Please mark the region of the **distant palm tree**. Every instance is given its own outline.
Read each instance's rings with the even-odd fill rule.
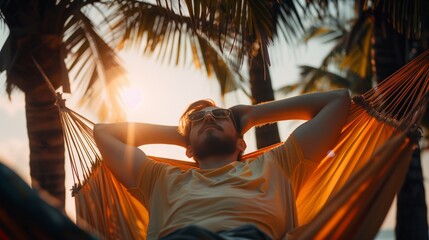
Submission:
[[[429,11],[429,3],[425,1],[402,1],[374,1],[372,5],[368,5],[368,1],[354,1],[357,18],[348,22],[339,22],[326,25],[328,21],[322,22],[318,28],[314,28],[310,35],[319,37],[334,36],[331,40],[335,40],[334,48],[325,59],[320,68],[306,66],[302,67],[305,81],[304,90],[310,90],[318,87],[317,83],[329,80],[332,86],[347,87],[357,94],[362,92],[374,82],[383,80],[408,62],[420,52],[429,48],[429,19],[426,13]],[[428,239],[427,207],[425,201],[425,193],[420,158],[420,152],[418,148],[413,155],[413,159],[402,189],[398,195],[396,235],[397,239]],[[333,73],[328,70],[329,66],[337,66],[337,72]],[[427,116],[423,120],[424,126],[428,126],[429,117]],[[351,23],[350,27],[345,25],[346,23]]]

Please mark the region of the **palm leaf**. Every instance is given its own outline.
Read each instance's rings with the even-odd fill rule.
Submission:
[[[259,42],[264,55],[268,61],[267,47],[272,40],[274,29],[270,5],[268,1],[253,0],[243,1],[230,1],[226,0],[214,1],[192,0],[184,0],[175,8],[174,1],[162,1],[163,5],[158,1],[159,10],[153,6],[149,6],[152,11],[158,11],[158,15],[168,16],[168,21],[175,22],[177,27],[186,27],[191,29],[190,33],[197,33],[205,36],[216,43],[221,52],[236,52],[238,62],[242,62],[244,55],[249,55],[251,51],[249,47],[248,41],[254,39]],[[133,2],[133,6],[140,4],[142,6],[148,3]],[[146,20],[148,23],[155,18]],[[159,11],[165,11],[168,13],[162,13]],[[230,41],[231,37],[235,41]],[[131,9],[129,4],[127,8]],[[160,27],[155,29],[161,30]]]
[[[347,33],[344,28],[337,24],[331,24],[325,25],[321,24],[317,24],[309,28],[309,29],[304,37],[304,42],[307,42],[313,39],[322,39],[324,43],[330,43],[334,42],[335,43],[332,48],[328,53],[322,60],[320,67],[320,69],[325,70],[331,65],[335,65],[335,66],[339,65],[344,57],[345,49],[344,37]]]
[[[99,105],[101,100],[112,105],[119,106],[117,95],[113,94],[114,90],[110,90],[110,94],[103,97],[99,94],[101,87],[123,84],[125,80],[117,77],[124,73],[113,50],[97,33],[91,22],[82,11],[86,6],[91,7],[93,3],[99,1],[75,1],[61,0],[56,2],[48,1],[37,1],[37,7],[31,7],[29,1],[21,0],[17,2],[1,1],[0,3],[3,19],[11,31],[8,37],[11,42],[27,41],[30,48],[38,45],[31,39],[41,39],[43,45],[48,39],[57,37],[63,41],[63,47],[67,52],[60,50],[60,56],[52,56],[50,61],[63,61],[65,54],[70,54],[69,70],[79,76],[73,79],[75,84],[84,88],[81,92],[82,105],[86,104],[95,109],[101,109],[93,105]],[[9,44],[5,44],[0,52],[0,56],[2,60],[1,70],[7,70],[11,73],[14,66],[14,59],[27,51],[34,51],[18,48]],[[52,72],[51,66],[63,66],[64,70],[60,80],[57,75],[48,74],[55,77],[50,79],[55,87],[63,86],[63,91],[67,91],[69,87],[68,75],[63,63],[51,64],[44,58],[43,70]],[[15,74],[12,78],[7,80],[7,91],[10,92],[15,85],[21,85],[19,76]],[[28,87],[38,83],[25,81],[24,85]],[[25,65],[26,69],[31,70],[35,66]],[[117,107],[118,111],[109,111],[113,113],[119,113],[122,108]],[[35,56],[37,61],[45,55]],[[108,74],[103,73],[104,70],[109,71]],[[21,65],[26,61],[20,60]],[[104,84],[100,84],[101,79]]]
[[[323,90],[332,88],[334,85],[334,88],[350,88],[350,82],[343,77],[339,75],[326,70],[322,70],[322,69],[309,66],[300,66],[301,72],[300,74],[303,80],[304,84],[303,93],[308,92],[316,90]],[[320,84],[327,85],[323,83],[329,83],[330,86],[320,86]],[[316,85],[319,84],[319,86]]]
[[[396,30],[401,33],[406,35],[407,37],[418,38],[422,37],[423,32],[427,31],[429,23],[424,20],[426,15],[429,11],[429,5],[427,0],[415,0],[411,1],[407,0],[379,0],[371,1],[371,5],[368,0],[366,0],[365,2],[366,8],[371,7],[373,8],[380,7],[386,16],[393,25]]]
[[[301,79],[297,83],[289,85],[283,86],[276,91],[286,94],[290,93],[297,90],[301,88],[300,93],[306,93],[318,91],[325,91],[329,89],[336,88],[346,88],[350,87],[350,83],[347,79],[340,75],[322,69],[309,66],[300,66],[301,72],[300,71]]]
[[[320,68],[322,70],[327,70],[331,66],[335,66],[345,72],[351,71],[359,75],[361,79],[365,79],[372,75],[371,73],[370,54],[373,24],[371,20],[371,14],[369,11],[365,11],[354,21],[352,21],[353,25],[351,26],[347,26],[348,21],[340,21],[331,17],[328,17],[327,21],[321,22],[310,28],[303,40],[307,41],[314,38],[325,39],[325,42],[336,42],[332,49],[325,57],[322,61]],[[347,31],[349,28],[352,30]]]
[[[224,58],[222,54],[216,51],[216,47],[210,45],[211,42],[199,37],[198,40],[198,44],[201,50],[202,60],[207,72],[207,75],[210,76],[214,73],[220,85],[221,92],[222,96],[229,92],[234,91],[238,89],[242,90],[247,96],[251,96],[250,95],[246,88],[247,81],[246,83],[243,77],[239,72],[239,65],[234,65]]]
[[[343,59],[338,66],[341,69],[345,70],[349,70],[358,74],[361,78],[365,78],[372,75],[371,64],[371,42],[373,34],[373,24],[372,20],[368,17],[364,16],[362,21],[357,21],[348,37],[346,41],[346,53]]]
[[[64,39],[65,47],[70,51],[69,64],[69,71],[74,74],[75,83],[82,91],[78,93],[84,96],[79,103],[81,107],[88,107],[91,109],[100,109],[99,117],[107,117],[113,120],[124,120],[124,115],[123,108],[118,97],[118,91],[121,86],[127,84],[125,77],[125,71],[122,66],[120,60],[113,49],[102,39],[89,18],[81,12],[75,12],[66,25],[66,30]],[[105,92],[99,90],[101,89],[105,90]],[[100,107],[101,106],[106,106],[106,108]],[[110,111],[106,110],[110,107]]]
[[[303,11],[302,6],[296,1],[289,0],[287,1],[282,1],[273,3],[273,20],[274,18],[276,28],[274,29],[276,35],[279,35],[277,30],[280,30],[283,35],[284,39],[288,40],[296,36],[298,31],[303,31],[304,27],[301,17],[300,11]]]
[[[122,18],[117,16],[108,16],[107,18],[112,25],[111,32],[112,36],[124,36],[117,40],[119,49],[129,48],[136,49],[141,53],[153,55],[161,62],[165,64],[179,64],[184,65],[190,60],[197,69],[205,69],[206,73],[209,77],[214,74],[221,87],[221,93],[224,94],[237,88],[237,83],[242,82],[242,77],[238,72],[240,61],[239,56],[235,55],[235,51],[228,54],[222,52],[218,46],[211,41],[216,36],[208,36],[202,31],[195,32],[190,26],[194,24],[192,18],[175,14],[171,10],[167,12],[164,7],[154,5],[141,2],[133,3],[122,5],[118,10],[123,12]],[[227,39],[223,40],[223,47],[232,48],[234,39],[231,35]]]
[[[321,25],[314,25],[307,29],[305,36],[304,34],[304,42],[308,43],[311,39],[315,39],[315,38],[319,39],[324,43],[337,42],[342,38],[345,33],[343,29],[335,28],[329,27],[331,26]]]

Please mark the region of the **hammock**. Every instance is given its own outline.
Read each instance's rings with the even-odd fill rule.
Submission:
[[[347,122],[344,127],[339,140],[332,152],[321,163],[299,192],[295,194],[300,226],[288,234],[287,239],[323,239],[327,238],[366,239],[374,238],[394,198],[402,183],[419,135],[414,127],[423,115],[428,99],[429,50],[418,57],[378,85],[363,95],[353,98]],[[103,163],[92,136],[93,123],[65,106],[63,102],[58,102],[75,184],[71,192],[75,199],[78,225],[86,227],[103,238],[114,239],[145,239],[148,222],[148,211],[117,181]],[[195,167],[194,163],[163,158],[151,157],[157,161],[161,161],[186,169]],[[256,156],[270,148],[266,148],[244,156],[243,159]]]

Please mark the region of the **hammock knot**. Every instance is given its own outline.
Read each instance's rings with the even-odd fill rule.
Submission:
[[[82,184],[76,184],[72,187],[71,192],[72,197],[75,197],[76,194],[79,193],[79,192],[82,188]]]
[[[352,99],[353,102],[359,105],[364,108],[367,112],[369,112],[375,108],[362,96],[360,95],[356,96],[355,95]]]
[[[423,129],[415,124],[414,125],[410,127],[407,131],[407,137],[408,137],[412,140],[416,142],[418,142],[423,136]]]
[[[66,100],[62,98],[62,94],[57,92],[56,95],[56,101],[55,105],[59,107],[62,110],[66,110],[65,100],[66,102]]]

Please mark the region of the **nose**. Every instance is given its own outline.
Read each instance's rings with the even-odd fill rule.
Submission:
[[[211,112],[209,111],[208,110],[205,114],[204,119],[203,117],[203,122],[210,122],[215,121],[215,119]]]

